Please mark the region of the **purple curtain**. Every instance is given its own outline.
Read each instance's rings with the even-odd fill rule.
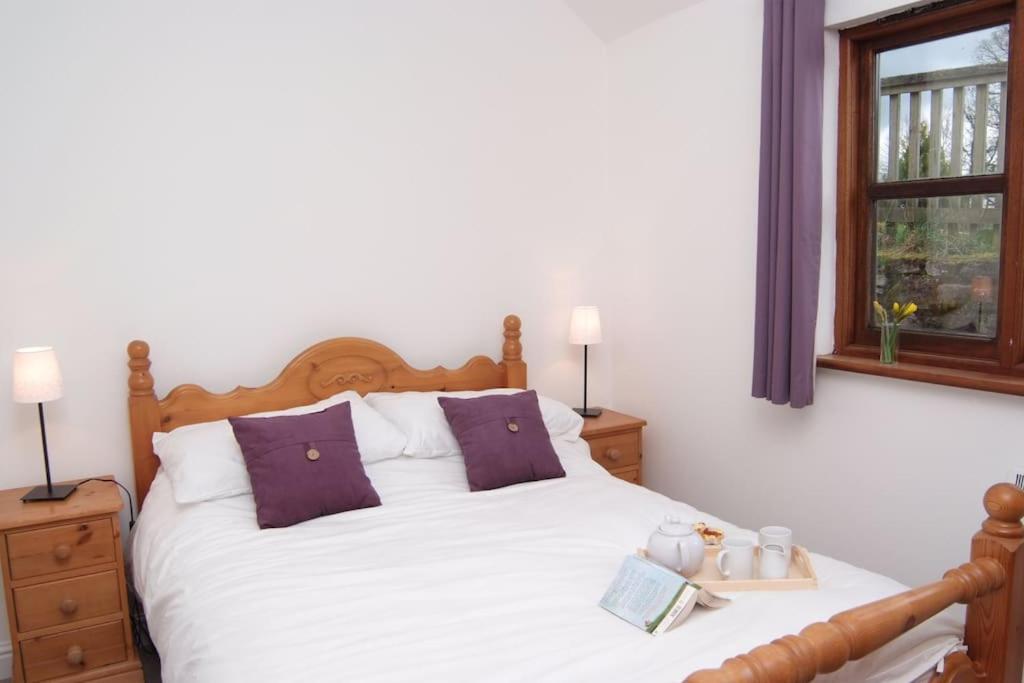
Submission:
[[[822,183],[822,107],[824,59],[824,0],[764,0],[761,126],[756,300],[753,396],[798,408],[812,404],[815,366],[814,345],[820,260]]]

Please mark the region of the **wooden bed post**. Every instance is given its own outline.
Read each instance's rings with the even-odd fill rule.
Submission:
[[[521,333],[521,319],[515,315],[509,315],[504,318],[504,333],[505,341],[503,345],[503,359],[502,364],[506,370],[508,387],[526,389],[527,385],[526,370],[526,365],[522,360],[522,345],[520,341]]]
[[[969,603],[1003,585],[1005,575],[1001,566],[989,557],[947,571],[942,580],[837,614],[828,621],[811,624],[796,635],[788,635],[724,662],[719,668],[699,671],[686,678],[684,683],[810,683],[818,674],[835,672],[848,662],[862,658],[955,603]],[[977,680],[969,677],[943,678],[938,680],[960,683]],[[991,683],[1012,683],[1008,680],[994,679]]]
[[[1021,681],[1024,668],[1024,525],[1021,520],[1024,515],[1024,491],[1008,483],[1000,483],[989,488],[984,497],[984,505],[989,516],[972,540],[971,554],[972,562],[987,558],[998,562],[1005,572],[1006,580],[999,589],[968,604],[965,637],[969,657],[974,663],[974,669],[985,681],[1014,683]]]
[[[150,373],[149,346],[145,341],[135,340],[128,344],[130,376],[128,381],[129,389],[129,412],[130,418],[137,504],[140,510],[159,465],[159,460],[153,452],[152,441],[152,434],[160,430],[160,410],[158,401],[153,390],[154,380]]]
[[[956,652],[945,657],[943,672],[933,675],[931,683],[1019,683],[1024,663],[1024,490],[1004,482],[990,487],[983,501],[989,516],[972,541],[972,561],[946,572],[942,580],[834,615],[829,621],[812,624],[796,635],[789,635],[725,661],[719,668],[699,671],[686,678],[684,683],[808,683],[820,673],[835,672],[849,661],[861,659],[954,603],[968,604],[965,638],[969,653]]]

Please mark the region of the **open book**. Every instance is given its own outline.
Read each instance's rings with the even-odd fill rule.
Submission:
[[[600,606],[626,621],[655,635],[665,632],[688,617],[696,604],[711,608],[718,608],[727,605],[730,600],[705,589],[671,570],[655,562],[636,555],[626,557],[616,577],[600,602]]]

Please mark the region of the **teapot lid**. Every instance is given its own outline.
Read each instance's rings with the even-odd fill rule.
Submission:
[[[694,533],[691,525],[682,522],[679,517],[672,515],[666,515],[665,519],[658,527],[658,531],[663,534],[670,536],[684,536]]]

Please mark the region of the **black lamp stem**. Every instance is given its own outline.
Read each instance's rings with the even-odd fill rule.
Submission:
[[[583,410],[585,414],[587,411],[587,387],[588,365],[588,345],[584,344],[584,373],[583,396]],[[44,444],[45,442],[45,435],[44,437]],[[40,405],[40,411],[41,409],[41,403]]]
[[[593,418],[602,415],[602,408],[592,408],[588,407],[587,397],[588,389],[588,345],[584,343],[584,367],[583,396],[583,404],[582,408],[574,408],[574,410],[584,418]]]
[[[64,500],[76,490],[78,484],[63,484],[53,485],[51,475],[45,426],[44,410],[42,402],[38,402],[38,410],[46,476],[46,485],[35,486],[22,497],[22,501],[27,503],[34,502],[48,502]]]
[[[48,449],[46,435],[44,414],[43,403],[39,401],[38,406],[43,452],[44,452],[44,462],[46,474],[47,490],[52,493],[52,484],[50,468],[48,457]]]

